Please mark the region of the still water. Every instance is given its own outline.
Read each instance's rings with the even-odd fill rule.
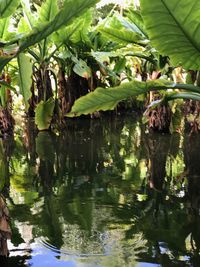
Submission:
[[[0,152],[1,181],[0,188],[7,201],[11,216],[12,238],[9,243],[10,257],[6,260],[1,262],[0,266],[64,267],[171,267],[200,266],[200,219],[199,215],[200,201],[200,135],[191,136],[153,134],[145,133],[140,124],[133,117],[96,120],[89,120],[69,121],[66,130],[59,134],[46,132],[35,133],[30,122],[24,123],[23,130],[18,128],[14,140],[2,141]]]

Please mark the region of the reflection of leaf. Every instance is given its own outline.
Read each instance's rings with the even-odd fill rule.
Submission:
[[[51,136],[50,137],[50,133],[46,132],[40,132],[37,137],[36,140],[36,151],[40,159],[45,160],[47,160],[53,162],[54,160],[54,149]]]
[[[39,130],[45,130],[49,129],[52,119],[54,109],[55,105],[55,102],[53,98],[51,98],[46,101],[41,101],[37,106],[35,112],[35,122]]]

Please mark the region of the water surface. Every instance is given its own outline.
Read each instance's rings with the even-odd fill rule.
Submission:
[[[146,132],[134,117],[121,118],[69,121],[66,130],[59,133],[42,132],[38,134],[34,131],[30,122],[25,123],[23,130],[17,129],[15,141],[8,140],[1,143],[1,159],[2,181],[0,187],[6,197],[10,212],[13,236],[9,244],[10,256],[8,260],[1,263],[1,266],[9,266],[58,267],[62,266],[99,267],[124,267],[193,266],[200,266],[199,250],[200,246],[200,222],[199,218],[200,190],[200,166],[199,161],[200,139],[198,135],[191,136],[151,134]]]

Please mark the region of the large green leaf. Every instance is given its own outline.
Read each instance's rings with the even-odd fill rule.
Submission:
[[[143,19],[140,13],[140,11],[136,10],[135,10],[132,8],[130,8],[126,13],[126,15],[131,22],[132,23],[131,26],[133,30],[143,35],[148,39],[148,34],[147,36],[146,30],[145,28]]]
[[[168,101],[180,99],[190,99],[198,101],[200,101],[200,94],[196,93],[188,92],[178,92],[174,93],[171,93],[165,96],[164,101]]]
[[[165,80],[151,80],[146,82],[134,81],[122,84],[116,87],[110,88],[98,88],[94,91],[82,97],[75,101],[75,103],[72,108],[71,112],[66,115],[68,117],[72,117],[89,114],[102,110],[103,111],[110,110],[114,109],[119,102],[126,99],[130,97],[134,97],[147,92],[152,91],[164,89],[164,90],[169,89],[183,89],[192,92],[190,95],[192,99],[195,97],[200,96],[200,87],[192,85],[186,84],[175,84],[169,81]],[[187,95],[182,94],[184,99]],[[170,94],[171,99],[168,100],[172,100],[173,96]],[[186,97],[189,98],[189,93]]]
[[[5,40],[6,38],[6,36],[8,32],[8,28],[10,19],[8,18],[3,18],[5,19],[0,19],[0,39]]]
[[[73,23],[68,26],[64,28],[62,28],[53,35],[53,39],[56,44],[61,45],[59,44],[64,44],[69,43],[69,41],[73,34],[77,31],[79,31],[82,26],[82,20],[79,18],[73,22]]]
[[[51,98],[46,101],[41,101],[37,106],[35,112],[35,122],[39,130],[45,130],[49,129],[52,119],[54,109],[55,105],[55,102],[53,98]]]
[[[93,20],[93,14],[91,9],[88,10],[88,11],[84,13],[85,14],[80,17],[81,23],[81,25],[77,30],[71,37],[70,40],[74,43],[79,43],[77,42],[85,43],[88,47],[92,46],[90,38],[89,39],[88,34],[90,31]]]
[[[200,6],[200,0],[156,0],[152,1],[146,0],[141,0],[140,2],[141,4],[142,14],[149,37],[156,49],[158,49],[160,53],[170,56],[171,60],[174,65],[180,65],[187,69],[195,69],[200,70],[200,18],[199,14]]]
[[[17,92],[15,88],[3,80],[0,80],[0,89],[2,85],[4,87],[5,87],[10,90],[17,94]]]
[[[15,10],[18,6],[20,2],[20,0],[0,0],[0,18],[5,18],[11,15]]]
[[[168,88],[174,84],[167,81],[158,80],[154,81],[143,82],[135,81],[124,83],[119,86],[111,88],[97,88],[95,91],[91,92],[85,96],[81,97],[77,100],[72,108],[71,112],[66,116],[70,117],[79,116],[82,114],[90,114],[96,111],[103,110],[110,110],[114,109],[119,102],[130,97],[137,96],[141,94],[149,91],[156,88],[159,89],[164,88]]]
[[[80,59],[75,58],[77,57],[72,57],[72,60],[75,64],[73,68],[73,71],[78,75],[82,77],[87,79],[91,77],[92,71],[91,73],[91,69],[84,60]]]
[[[29,31],[33,29],[35,24],[38,19],[37,15],[31,11],[30,1],[28,0],[21,0],[21,4],[23,9],[23,13],[24,15],[21,19],[20,23],[18,25],[18,34],[19,32],[19,28],[21,31],[24,27],[25,29],[24,33],[23,31],[24,35],[26,32],[27,26],[29,30]]]
[[[89,44],[90,47],[91,45],[88,35],[90,28],[91,23],[92,25],[92,19],[93,19],[92,15],[92,11],[90,8],[88,11],[84,13],[85,14],[80,17],[79,17],[75,20],[68,26],[59,30],[59,31],[55,33],[54,38],[56,42],[65,43],[69,43],[69,40],[74,43],[76,44],[80,42],[83,44],[84,43]]]
[[[7,90],[5,86],[1,85],[0,95],[1,107],[6,108],[7,102],[7,98],[6,95],[7,97],[6,91],[7,93]]]
[[[104,27],[99,27],[98,30],[102,33],[109,39],[113,41],[118,43],[127,45],[128,44],[133,43],[137,43],[142,41],[143,39],[140,34],[136,33],[138,32],[133,32],[124,28],[125,29],[120,29]]]
[[[116,14],[112,17],[107,19],[97,27],[97,30],[101,32],[102,34],[110,40],[114,42],[116,42],[120,44],[125,45],[132,43],[141,43],[143,44],[145,39],[146,39],[145,35],[142,33],[136,25],[120,15]]]
[[[56,15],[58,10],[57,1],[53,0],[46,0],[41,7],[39,18],[39,21],[44,22],[48,22],[52,20],[55,16]]]
[[[26,111],[28,110],[29,104],[28,100],[30,99],[31,95],[32,76],[32,64],[29,57],[22,53],[21,52],[18,56],[19,75],[20,85],[20,92],[23,97],[23,98],[25,105]]]

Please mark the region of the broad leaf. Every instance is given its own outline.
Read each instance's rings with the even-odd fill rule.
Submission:
[[[172,93],[165,96],[164,101],[169,101],[179,99],[190,99],[198,101],[200,101],[200,94],[196,93],[188,92],[181,92],[177,93]]]
[[[103,110],[110,110],[114,109],[119,102],[130,97],[137,96],[141,94],[145,93],[151,90],[168,88],[174,85],[168,81],[157,80],[153,81],[143,82],[135,81],[124,83],[119,86],[111,88],[97,88],[95,91],[91,92],[85,96],[81,97],[77,100],[72,108],[71,112],[66,116],[70,117],[79,116],[82,114],[90,114],[96,111]]]
[[[10,90],[14,92],[16,95],[17,93],[17,92],[15,88],[3,80],[0,80],[0,89],[2,85],[4,87],[5,87]]]
[[[91,46],[92,46],[90,38],[89,39],[88,34],[90,30],[93,19],[93,15],[91,9],[86,12],[80,17],[81,23],[80,27],[77,30],[71,37],[70,39],[73,43],[77,43],[80,42],[84,43],[90,47]]]
[[[129,56],[143,58],[147,60],[152,61],[153,59],[149,57],[148,53],[147,53],[144,51],[143,51],[142,47],[138,46],[130,45],[129,46],[124,48],[118,49],[114,51],[110,52],[103,52],[95,51],[95,53],[92,49],[91,54],[91,56],[93,56],[97,62],[102,63],[111,61],[110,60],[110,58],[123,57]]]
[[[7,94],[6,95],[7,89],[6,88],[3,84],[2,86],[1,84],[0,93],[1,107],[6,108],[7,102],[7,96],[6,98]]]
[[[41,7],[40,11],[39,20],[41,22],[48,22],[52,20],[54,18],[58,11],[57,1],[55,0],[46,0]]]
[[[0,19],[0,39],[2,40],[6,40],[7,32],[8,34],[8,29],[10,18],[3,18],[5,19]]]
[[[53,98],[51,98],[46,101],[41,101],[37,106],[35,112],[35,122],[39,130],[45,130],[49,129],[52,119],[54,109],[55,105],[55,102]]]
[[[75,64],[73,70],[76,74],[82,77],[87,79],[91,77],[91,69],[87,64],[86,62],[81,59],[78,59],[74,57],[72,57],[72,59]]]
[[[184,84],[175,84],[169,81],[165,80],[152,80],[145,82],[141,82],[135,80],[135,81],[124,83],[116,87],[110,88],[98,88],[94,91],[82,97],[75,101],[75,103],[72,108],[71,112],[66,115],[67,117],[71,117],[89,114],[102,110],[103,111],[110,110],[114,109],[119,102],[126,99],[130,97],[135,97],[141,94],[146,93],[150,91],[154,91],[164,89],[164,90],[171,89],[183,89],[191,92],[189,93],[183,93],[169,94],[163,101],[169,101],[178,98],[189,98],[197,100],[200,99],[200,87],[192,85]]]
[[[1,0],[0,3],[0,19],[3,18],[5,18],[11,15],[15,10],[18,6],[20,2],[20,0]]]
[[[147,36],[146,30],[145,28],[143,19],[139,11],[137,10],[132,9],[130,8],[126,14],[126,15],[131,22],[132,22],[131,26],[133,30],[143,35],[148,39],[148,34]]]
[[[125,29],[120,29],[104,27],[99,27],[98,30],[103,34],[110,40],[111,40],[120,44],[127,45],[131,43],[140,43],[143,39],[139,33],[131,31],[124,28]]]
[[[28,110],[29,104],[28,100],[30,99],[31,95],[32,76],[32,64],[29,57],[22,53],[21,52],[18,56],[19,75],[20,85],[20,92],[23,97],[24,102],[26,111]]]
[[[20,25],[17,26],[21,28],[22,28],[22,26],[26,27],[25,28],[28,27],[29,30],[32,30],[33,29],[35,24],[37,20],[38,19],[36,14],[31,12],[30,1],[28,0],[21,0],[21,4],[23,8],[23,12],[24,16],[25,17],[21,18],[25,20],[20,23],[21,24],[23,25]],[[26,26],[25,25],[26,23]]]
[[[77,31],[79,31],[82,25],[82,20],[78,19],[77,19],[70,25],[64,28],[62,28],[53,35],[53,38],[56,44],[61,45],[59,44],[64,44],[68,43],[73,34]]]
[[[99,31],[106,37],[110,40],[114,42],[116,42],[120,44],[125,45],[132,43],[143,43],[146,38],[136,26],[123,17],[119,15],[115,14],[114,16],[108,19],[105,19],[105,21],[97,27],[98,32]]]
[[[200,70],[200,18],[199,14],[200,6],[200,0],[156,0],[152,1],[146,0],[140,0],[141,6],[142,14],[149,37],[156,49],[161,53],[170,56],[172,62],[175,66],[180,65],[187,69]]]
[[[30,30],[31,28],[29,27],[31,27],[29,23],[27,23],[27,20],[23,17],[22,17],[19,22],[18,25],[18,26],[17,30],[18,34],[27,34]]]

